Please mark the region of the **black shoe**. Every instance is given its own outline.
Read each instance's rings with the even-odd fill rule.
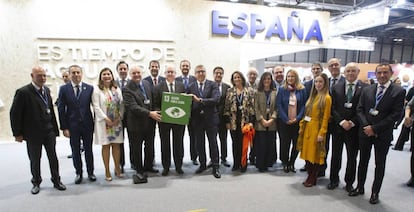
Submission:
[[[132,177],[133,179],[133,183],[136,184],[146,183],[148,182],[147,178],[144,174],[138,173],[136,175],[135,173]]]
[[[300,167],[300,172],[306,172],[307,171],[305,166],[304,165],[301,169]]]
[[[247,171],[247,166],[245,167],[241,167],[240,170],[243,174],[244,173]]]
[[[34,194],[34,195],[39,193],[40,191],[40,186],[38,185],[34,185],[32,189],[31,188],[31,193]]]
[[[330,182],[327,186],[328,191],[329,190],[333,190],[338,187],[339,183]]]
[[[160,171],[152,167],[150,168],[146,168],[145,171],[148,172],[153,173],[157,173]]]
[[[351,190],[348,195],[349,196],[354,196],[363,195],[364,193],[364,189],[362,188],[356,188],[352,190]]]
[[[283,170],[286,174],[287,173],[289,172],[289,169],[287,165],[283,165]]]
[[[61,191],[66,190],[66,186],[61,182],[56,183],[54,184],[54,188],[56,188],[56,189]]]
[[[261,168],[260,167],[259,172],[264,173],[262,172],[267,172],[268,170],[267,166],[266,168]]]
[[[325,171],[320,171],[322,172],[319,172],[317,176],[318,178],[321,177],[325,177]]]
[[[126,173],[124,171],[124,166],[121,166],[120,169],[122,174]]]
[[[196,159],[194,160],[192,160],[193,165],[199,165],[199,164]]]
[[[185,173],[183,171],[182,168],[176,168],[176,170],[177,174],[181,175]]]
[[[204,166],[200,166],[196,171],[196,172],[194,173],[199,174],[206,170],[206,167]]]
[[[414,187],[414,181],[412,177],[406,184],[408,187]]]
[[[169,169],[163,169],[162,174],[162,176],[168,176],[169,173]]]
[[[236,171],[240,169],[239,167],[233,166],[232,169],[232,171]]]
[[[80,184],[82,181],[82,175],[78,175],[80,174],[76,175],[75,180],[75,184]]]
[[[347,184],[344,188],[348,193],[352,191],[353,190],[355,189],[353,188],[352,184]]]
[[[291,172],[296,173],[296,170],[293,165],[289,165],[291,166],[288,166],[288,170]]]
[[[97,180],[96,176],[93,174],[92,174],[88,175],[88,177],[89,181],[93,182]]]
[[[207,166],[207,168],[211,168],[213,165],[211,161],[210,161]]]
[[[226,160],[222,160],[221,163],[223,165],[226,167],[230,167],[231,166]]]
[[[220,173],[219,168],[215,167],[215,169],[214,167],[212,173],[214,177],[218,179],[221,178],[221,174]]]
[[[394,147],[391,149],[398,151],[402,151],[404,149],[402,148],[398,148]]]
[[[372,193],[370,198],[369,203],[374,204],[380,203],[379,202],[379,200],[378,193]]]

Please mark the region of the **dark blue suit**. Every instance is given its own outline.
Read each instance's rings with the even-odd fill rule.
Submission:
[[[197,102],[193,101],[192,105],[191,120],[191,127],[194,132],[197,150],[198,156],[199,154],[200,167],[206,167],[205,133],[207,135],[209,141],[210,157],[213,165],[218,166],[219,164],[219,159],[217,141],[216,134],[217,136],[217,126],[219,121],[218,117],[218,113],[216,105],[219,103],[220,97],[219,89],[216,83],[209,80],[205,80],[202,92],[199,92],[198,84],[199,83],[195,82],[190,85],[188,93],[193,94],[200,98],[202,98],[202,102]]]
[[[59,95],[58,108],[60,124],[60,130],[69,130],[70,134],[70,142],[72,150],[73,163],[77,175],[82,175],[82,165],[80,145],[82,145],[80,141],[82,138],[85,154],[85,158],[88,175],[92,175],[94,170],[94,165],[92,147],[94,124],[91,109],[91,99],[93,91],[93,87],[83,82],[82,83],[80,89],[80,93],[78,97],[76,97],[72,83],[68,83],[60,87]]]

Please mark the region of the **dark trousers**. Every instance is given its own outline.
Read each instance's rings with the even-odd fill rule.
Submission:
[[[201,168],[202,167],[206,167],[206,161],[205,136],[207,135],[209,145],[210,159],[212,163],[214,166],[218,166],[219,164],[218,146],[217,143],[217,126],[215,125],[207,125],[199,123],[198,124],[194,123],[193,122],[192,129],[194,132],[196,143],[195,141],[197,148],[197,152],[199,159]]]
[[[330,140],[332,133],[335,129],[334,130],[335,125],[336,124],[330,121],[328,124],[328,130],[326,134],[326,144],[325,142],[326,155],[324,159],[324,164],[320,165],[320,172],[324,173],[327,168],[328,164],[327,163],[327,158],[329,151],[330,144]]]
[[[230,132],[232,140],[232,150],[233,154],[234,168],[241,168],[242,147],[243,145],[243,135],[241,130],[242,129],[238,127],[236,130],[230,130]]]
[[[296,150],[296,146],[298,138],[299,128],[299,124],[297,123],[292,125],[288,125],[282,121],[280,119],[278,122],[278,126],[280,141],[280,158],[283,164],[283,165],[287,166],[290,165],[294,166],[295,162],[296,159],[298,155],[298,151]]]
[[[139,173],[144,173],[145,169],[149,169],[153,168],[154,154],[154,137],[152,133],[153,132],[141,131],[143,132],[135,131],[128,131],[129,142],[131,143],[131,149],[133,156],[133,164],[138,174]],[[144,142],[145,142],[144,147],[144,165],[142,162],[142,147]]]
[[[226,128],[226,124],[224,120],[220,120],[220,122],[218,126],[218,132],[220,143],[220,156],[221,160],[226,161],[227,155],[227,139],[228,129]]]
[[[386,158],[389,148],[390,141],[384,141],[373,138],[363,138],[359,138],[360,155],[360,159],[358,169],[358,183],[357,188],[363,188],[366,180],[367,170],[371,154],[372,145],[374,146],[375,158],[375,170],[374,181],[372,187],[372,193],[379,193],[382,183],[384,176],[385,170]]]
[[[82,175],[83,171],[82,169],[81,148],[81,141],[82,139],[83,149],[84,149],[86,166],[88,175],[92,175],[94,172],[94,161],[92,147],[93,135],[93,131],[88,130],[87,131],[85,127],[80,126],[78,129],[70,130],[70,144],[71,144],[73,164],[75,168],[77,176],[78,175]]]
[[[189,125],[187,125],[187,128],[190,140],[190,157],[192,161],[197,160],[198,155],[197,152],[197,148],[195,136],[194,131],[192,128],[191,123],[191,119]]]
[[[170,133],[172,130],[173,140],[173,144],[172,142],[173,150],[173,156],[176,169],[182,167],[184,153],[183,140],[185,126],[181,125],[172,124],[166,123],[159,123],[159,129],[161,144],[161,156],[162,164],[164,169],[169,169],[171,165],[171,156]]]
[[[398,150],[402,150],[404,146],[405,142],[409,140],[410,130],[411,132],[411,127],[405,127],[404,124],[401,128],[401,131],[396,143],[394,147],[394,148]]]
[[[58,161],[55,148],[56,144],[56,135],[52,130],[45,133],[44,137],[34,138],[28,138],[26,143],[28,155],[30,162],[31,171],[32,177],[31,181],[33,185],[38,185],[42,182],[41,173],[41,169],[40,165],[42,153],[42,146],[44,146],[49,161],[49,165],[51,174],[51,179],[54,184],[60,182],[59,168]]]
[[[411,162],[410,160],[411,169],[410,167],[411,173],[411,177],[414,178],[414,152],[412,149],[411,152],[412,150],[411,157]]]
[[[272,161],[272,157],[273,153],[272,144],[276,138],[276,136],[275,131],[256,131],[256,136],[255,134],[256,140],[256,149],[255,147],[256,153],[256,167],[260,170],[264,170],[268,167],[269,163],[269,161]]]
[[[351,185],[354,183],[356,176],[356,169],[357,159],[359,144],[358,139],[357,130],[354,126],[355,129],[351,129],[350,131],[341,133],[333,133],[332,137],[331,166],[330,175],[330,179],[331,183],[339,183],[339,172],[341,168],[342,160],[342,153],[344,144],[345,144],[347,153],[347,159],[345,177],[345,181],[347,185]]]

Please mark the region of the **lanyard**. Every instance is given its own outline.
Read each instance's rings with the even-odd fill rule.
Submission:
[[[48,98],[46,92],[46,90],[42,88],[41,89],[43,90],[44,94],[43,96],[42,93],[41,93],[36,89],[35,89],[37,93],[40,97],[44,103],[47,108],[48,106]]]
[[[239,95],[236,94],[237,100],[240,106],[242,105],[243,101],[243,92]]]
[[[140,83],[139,85],[143,95],[144,95],[145,100],[149,99],[148,98],[144,87],[143,84]]]

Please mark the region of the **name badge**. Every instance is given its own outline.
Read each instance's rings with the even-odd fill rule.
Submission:
[[[295,101],[291,100],[289,100],[289,105],[294,106],[295,105]]]
[[[243,109],[243,106],[239,106],[238,109],[241,110]]]
[[[270,108],[266,108],[266,113],[270,113]]]
[[[47,115],[48,113],[49,115],[51,111],[48,107],[46,110]]]
[[[369,115],[370,114],[373,116],[377,116],[379,113],[379,111],[375,109],[371,108],[369,111]]]
[[[150,105],[150,101],[151,100],[148,99],[144,100],[144,104],[148,105],[149,103]]]
[[[348,108],[352,108],[352,103],[346,103],[345,102],[344,107],[350,109]]]
[[[202,110],[201,109],[200,114],[204,114],[204,110]]]
[[[311,117],[307,116],[305,116],[304,119],[304,121],[308,122],[311,121]]]

